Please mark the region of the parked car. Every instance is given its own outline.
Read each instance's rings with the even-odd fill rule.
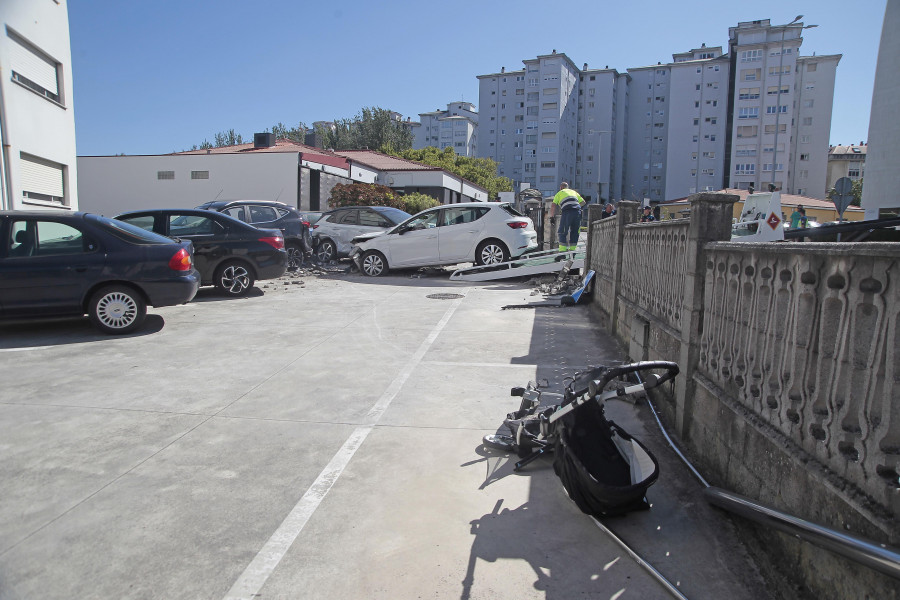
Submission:
[[[308,223],[311,228],[320,220],[325,213],[321,211],[304,211],[302,213],[304,220]]]
[[[88,315],[93,324],[104,333],[123,334],[136,330],[144,321],[147,305],[158,307],[187,303],[195,296],[200,282],[200,275],[193,265],[191,241],[175,241],[112,219],[82,212],[46,211],[0,211],[0,318],[5,319]]]
[[[322,262],[349,256],[351,251],[353,238],[361,234],[385,231],[412,217],[407,213],[397,208],[378,206],[355,206],[339,208],[325,213],[313,226],[313,235],[317,258]]]
[[[423,211],[387,232],[362,235],[355,239],[354,261],[366,275],[375,276],[384,275],[391,268],[431,266],[473,262],[478,265],[495,264],[517,257],[538,247],[533,221],[521,214],[509,203],[485,202],[447,205]]]
[[[200,274],[201,285],[214,285],[224,294],[231,296],[242,296],[249,292],[256,281],[280,277],[286,272],[288,259],[280,229],[260,229],[225,214],[202,209],[153,209],[140,211],[130,211],[114,218],[145,230],[175,239],[186,239],[193,243],[195,265]]]
[[[204,203],[196,208],[224,213],[239,220],[259,228],[282,230],[288,257],[288,269],[295,269],[302,266],[304,255],[312,252],[312,241],[309,223],[297,209],[281,202],[260,200],[222,200]]]

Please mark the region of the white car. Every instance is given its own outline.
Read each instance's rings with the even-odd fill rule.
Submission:
[[[520,213],[510,203],[492,202],[476,202],[441,206],[423,211],[386,232],[366,234],[354,238],[355,248],[350,256],[364,274],[371,276],[385,275],[389,269],[445,265],[471,262],[480,265],[503,262],[537,248],[537,235],[532,221]]]

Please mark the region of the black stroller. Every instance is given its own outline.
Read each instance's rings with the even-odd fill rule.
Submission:
[[[566,386],[561,404],[541,407],[542,386],[532,382],[525,388],[519,387],[511,389],[511,395],[523,397],[519,410],[508,414],[504,424],[511,434],[494,434],[483,437],[485,445],[506,451],[515,451],[521,459],[515,466],[516,472],[547,452],[554,451],[554,470],[569,495],[583,512],[599,518],[650,508],[645,497],[647,489],[657,480],[659,473],[658,461],[646,447],[614,422],[604,416],[604,401],[614,398],[621,398],[653,388],[675,377],[680,372],[676,363],[662,361],[647,361],[614,366],[600,366],[579,374]],[[630,385],[619,379],[629,376],[635,379],[643,373],[642,381]],[[644,373],[660,370],[664,373]]]

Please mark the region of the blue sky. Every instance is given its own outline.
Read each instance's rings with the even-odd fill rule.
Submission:
[[[728,28],[742,21],[770,18],[773,24],[786,23],[802,13],[804,23],[819,26],[805,32],[802,54],[843,54],[837,75],[830,142],[852,144],[866,139],[876,60],[886,0],[851,3],[835,0],[672,3],[661,1],[542,1],[438,3],[347,1],[338,3],[279,0],[156,0],[150,3],[115,0],[68,0],[78,155],[153,154],[184,150],[232,127],[246,139],[280,121],[288,125],[355,116],[363,106],[380,106],[413,117],[460,99],[478,104],[477,75],[522,68],[522,60],[556,50],[567,54],[576,64],[619,69],[671,61],[671,54],[701,46],[727,46]]]

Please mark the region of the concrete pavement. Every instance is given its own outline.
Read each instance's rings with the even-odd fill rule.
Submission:
[[[522,474],[512,473],[513,457],[483,449],[480,442],[517,405],[508,388],[545,377],[556,387],[577,368],[623,358],[622,350],[593,326],[585,308],[500,311],[501,306],[534,300],[520,283],[453,284],[442,278],[411,279],[403,273],[378,280],[348,275],[304,279],[304,286],[265,281],[260,292],[242,300],[222,299],[206,289],[190,305],[152,310],[146,326],[135,335],[116,339],[97,335],[85,320],[0,326],[0,478],[4,482],[0,516],[0,599],[85,598],[666,598],[670,595],[568,500],[548,461],[535,463]],[[644,408],[618,403],[608,409],[617,422],[651,446],[662,464],[660,482],[649,490],[653,509],[607,523],[690,598],[771,598],[725,516],[706,505],[684,466],[665,448]],[[461,298],[436,300],[431,294],[461,294]]]

